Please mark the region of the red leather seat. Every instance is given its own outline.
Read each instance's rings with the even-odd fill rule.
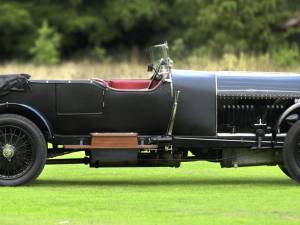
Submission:
[[[149,85],[150,80],[110,80],[108,84],[109,87],[117,89],[147,89]]]
[[[106,80],[97,79],[93,80],[101,84],[102,86],[107,87],[114,89],[121,90],[127,90],[125,91],[132,90],[145,90],[154,88],[159,82],[156,81],[152,83],[151,87],[149,87],[150,81],[149,79],[145,79],[135,80],[134,79],[130,80]]]

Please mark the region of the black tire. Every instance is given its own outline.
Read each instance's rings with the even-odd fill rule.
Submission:
[[[39,128],[32,122],[23,116],[12,114],[2,114],[0,117],[0,186],[17,186],[31,183],[39,176],[43,169],[47,158],[47,147],[45,138]]]
[[[287,134],[284,145],[282,154],[283,160],[283,165],[286,170],[292,179],[299,183],[300,183],[300,145],[299,147],[300,141],[300,121],[297,121],[290,129]]]
[[[278,166],[283,173],[290,178],[293,179],[287,170],[283,165],[278,165]]]

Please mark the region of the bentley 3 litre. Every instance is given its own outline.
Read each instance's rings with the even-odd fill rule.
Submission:
[[[112,80],[93,79],[87,80],[30,80],[28,75],[22,74],[0,76],[0,186],[12,186],[26,184],[35,180],[43,170],[45,164],[70,164],[83,163],[93,167],[179,167],[181,162],[203,160],[218,163],[223,167],[235,167],[269,165],[278,166],[288,176],[300,183],[300,74],[235,72],[204,72],[172,69],[172,60],[168,57],[167,44],[154,46],[153,51],[161,53],[156,63],[148,66],[148,70],[153,74],[150,79]],[[63,158],[58,159],[54,157],[78,151],[85,151],[85,158]]]

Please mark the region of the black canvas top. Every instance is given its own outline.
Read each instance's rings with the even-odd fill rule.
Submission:
[[[26,74],[12,74],[10,75],[0,75],[0,96],[6,95],[7,94],[12,91],[24,91],[29,88],[29,81],[30,75]]]

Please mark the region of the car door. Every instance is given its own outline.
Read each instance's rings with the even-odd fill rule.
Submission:
[[[100,86],[95,84],[91,81],[64,81],[56,83],[56,111],[57,115],[99,115],[103,113],[104,89]]]

